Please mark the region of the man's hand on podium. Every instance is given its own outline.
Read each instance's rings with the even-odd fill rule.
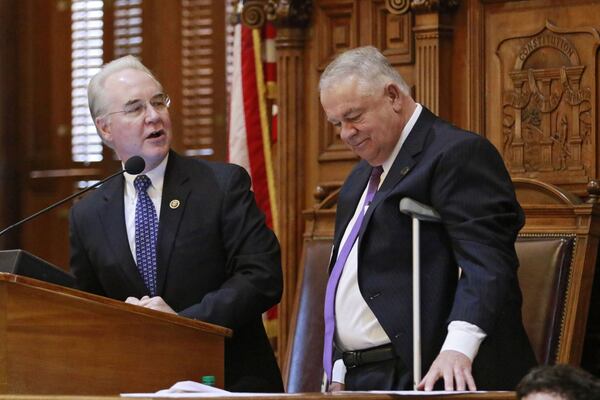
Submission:
[[[416,390],[421,390],[430,391],[434,389],[434,384],[443,377],[446,391],[464,391],[466,390],[473,391],[477,390],[475,382],[473,378],[471,369],[472,363],[471,359],[461,352],[452,350],[441,351],[426,375],[418,385]]]
[[[145,296],[140,299],[133,297],[128,297],[125,301],[126,303],[140,306],[151,309],[173,314],[177,313],[159,296],[153,297]]]
[[[331,383],[328,388],[328,392],[333,392],[342,391],[345,389],[345,385],[343,383],[335,382],[331,382]]]

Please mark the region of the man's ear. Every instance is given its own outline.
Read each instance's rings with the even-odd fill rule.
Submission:
[[[401,111],[404,97],[404,95],[397,84],[391,82],[385,85],[385,94],[390,102],[393,109],[397,114]]]
[[[101,136],[103,141],[108,144],[112,144],[112,137],[110,125],[106,117],[97,117],[95,120],[96,127],[99,132]]]

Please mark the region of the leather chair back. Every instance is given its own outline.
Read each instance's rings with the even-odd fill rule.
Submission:
[[[303,259],[303,267],[296,292],[296,297],[290,331],[291,335],[288,347],[287,368],[283,368],[287,372],[286,389],[287,393],[314,392],[319,392],[323,374],[322,361],[324,328],[323,305],[328,274],[328,265],[331,249],[331,240],[327,239],[305,241]]]
[[[559,342],[563,328],[563,324],[566,307],[568,281],[572,264],[575,239],[574,235],[520,235],[516,243],[516,249],[520,264],[518,272],[519,280],[523,294],[523,301],[522,312],[525,328],[537,358],[539,364],[554,364],[557,358]]]

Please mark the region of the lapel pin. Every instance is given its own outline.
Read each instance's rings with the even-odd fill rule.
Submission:
[[[406,166],[401,170],[400,174],[404,176],[405,175],[410,171],[410,167]]]
[[[177,209],[180,205],[180,201],[176,199],[170,201],[169,205],[171,209]]]

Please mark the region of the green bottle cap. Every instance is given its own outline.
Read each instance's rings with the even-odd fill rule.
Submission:
[[[205,375],[204,377],[203,375],[201,381],[203,385],[214,386],[215,384],[215,376],[211,375]]]

